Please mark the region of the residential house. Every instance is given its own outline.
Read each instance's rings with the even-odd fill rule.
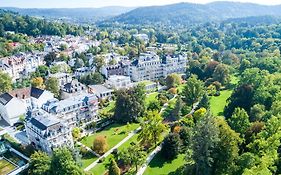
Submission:
[[[61,97],[62,99],[66,99],[72,96],[76,96],[80,94],[88,92],[87,91],[87,86],[79,82],[78,80],[74,79],[69,83],[67,83],[61,87],[62,93],[61,92]]]

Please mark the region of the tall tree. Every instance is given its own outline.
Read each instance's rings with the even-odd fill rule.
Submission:
[[[66,148],[59,148],[53,152],[51,164],[51,169],[50,173],[54,175],[64,175],[68,174],[83,175],[84,173],[76,163],[74,160],[72,155],[70,151]]]
[[[219,136],[219,131],[216,125],[216,122],[214,118],[208,114],[200,120],[196,125],[193,130],[194,133],[192,139],[192,143],[191,147],[192,151],[192,155],[191,156],[194,162],[194,174],[197,175],[207,174],[211,174],[213,170],[215,149],[219,142],[220,141]]]
[[[166,129],[165,125],[162,123],[163,119],[158,112],[159,111],[148,111],[147,113],[141,122],[141,125],[142,129],[138,137],[138,138],[141,142],[144,145],[149,146],[153,144],[153,145],[157,145],[158,140],[159,141],[162,134]]]
[[[111,158],[109,164],[107,165],[108,169],[108,175],[120,175],[121,173],[119,168],[115,160],[113,159],[115,158]]]
[[[229,83],[230,79],[230,72],[228,67],[226,66],[228,65],[220,64],[218,65],[217,65],[215,70],[213,74],[214,81],[215,80],[219,82],[223,85],[225,85]]]
[[[116,92],[116,96],[117,96],[115,105],[114,118],[118,121],[123,123],[132,122],[136,121],[136,120],[144,114],[145,108],[145,92],[144,87],[143,85],[139,85],[135,87],[127,90],[123,89],[119,90]]]
[[[182,92],[183,98],[184,96],[184,100],[188,105],[192,105],[197,102],[198,102],[203,95],[204,93],[204,86],[202,81],[198,80],[195,76],[191,76],[187,81],[184,88]]]
[[[231,128],[237,132],[243,135],[246,133],[247,129],[249,129],[250,125],[249,117],[247,113],[244,109],[238,108],[237,107],[234,111],[232,116],[228,120],[228,122]]]
[[[180,75],[176,74],[171,74],[167,76],[166,81],[166,86],[169,88],[167,89],[173,88],[175,87],[181,83],[181,79]]]
[[[8,91],[12,90],[12,80],[10,76],[6,73],[0,72],[0,93],[8,92]]]
[[[45,153],[38,151],[38,152],[36,151],[35,153],[31,155],[30,159],[30,163],[28,173],[31,175],[49,175],[50,171],[51,162],[51,158]]]
[[[51,77],[47,79],[45,83],[46,89],[47,90],[49,90],[51,92],[57,97],[59,96],[59,91],[60,91],[59,87],[59,83],[58,79],[54,77]]]
[[[161,152],[164,157],[169,160],[172,160],[176,158],[179,153],[180,149],[180,138],[178,134],[176,133],[172,133],[165,137],[165,138],[163,142],[162,148]]]

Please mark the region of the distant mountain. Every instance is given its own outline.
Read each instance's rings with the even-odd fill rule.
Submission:
[[[212,2],[214,3],[204,4],[183,3],[161,6],[141,7],[120,15],[111,19],[105,22],[116,22],[128,24],[153,24],[158,23],[172,25],[182,24],[186,25],[190,24],[206,22],[215,21],[222,21],[231,18],[240,18],[254,16],[281,16],[281,5],[273,6],[260,5],[251,3],[227,2]]]
[[[92,8],[54,8],[50,9],[32,8],[21,8],[7,7],[3,7],[1,8],[7,10],[11,11],[16,12],[22,15],[26,15],[39,17],[43,17],[51,19],[66,19],[83,22],[91,22],[98,21],[110,18],[116,16],[120,15],[134,9],[133,7],[128,7],[110,6],[112,7]]]

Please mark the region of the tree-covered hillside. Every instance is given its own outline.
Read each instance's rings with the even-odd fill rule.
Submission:
[[[267,6],[248,3],[224,2],[215,2],[207,4],[204,5],[200,4],[186,3],[182,3],[163,6],[144,7],[138,8],[127,13],[114,18],[110,21],[116,21],[120,23],[131,24],[151,24],[158,23],[172,25],[188,25],[196,23],[215,21],[219,21],[231,18],[237,18],[253,16],[263,16],[267,15],[276,16],[281,16],[281,6]]]

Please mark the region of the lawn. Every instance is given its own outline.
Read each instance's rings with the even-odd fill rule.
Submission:
[[[92,169],[91,170],[92,173],[95,174],[99,175],[103,175],[106,171],[107,170],[105,166],[106,166],[106,165],[109,161],[111,155],[110,155],[103,161],[105,162],[99,163]],[[119,152],[121,150],[123,150],[129,147],[131,142],[137,142],[137,140],[138,134],[135,135],[122,145],[118,148]]]
[[[87,167],[92,163],[98,159],[96,156],[92,155],[92,157],[87,157],[89,156],[85,157],[82,156],[81,160],[82,164],[82,167],[83,169]]]
[[[130,124],[129,126],[125,125],[113,124],[101,131],[84,138],[80,142],[89,147],[92,147],[94,139],[99,135],[102,135],[106,137],[110,149],[113,147],[126,137],[130,131],[134,130],[139,127],[139,124]]]
[[[232,90],[223,90],[225,91],[221,91],[220,96],[215,96],[211,97],[210,102],[210,107],[211,111],[213,114],[213,115],[217,116],[221,116],[223,115],[224,107],[226,106],[227,100],[231,95],[232,94]]]
[[[157,99],[157,95],[160,93],[156,92],[153,92],[155,93],[151,93],[146,96],[145,103],[147,105],[152,101],[156,100]]]
[[[8,174],[16,168],[17,167],[6,160],[5,159],[1,159],[0,162],[0,173],[1,175]]]
[[[108,112],[112,112],[115,107],[115,101],[110,101],[108,106],[101,109],[101,111],[107,113]]]
[[[183,166],[185,162],[185,155],[183,154],[180,155],[175,159],[169,162],[165,160],[159,152],[153,159],[148,166],[144,174],[145,175],[171,175],[181,174],[180,171]]]

